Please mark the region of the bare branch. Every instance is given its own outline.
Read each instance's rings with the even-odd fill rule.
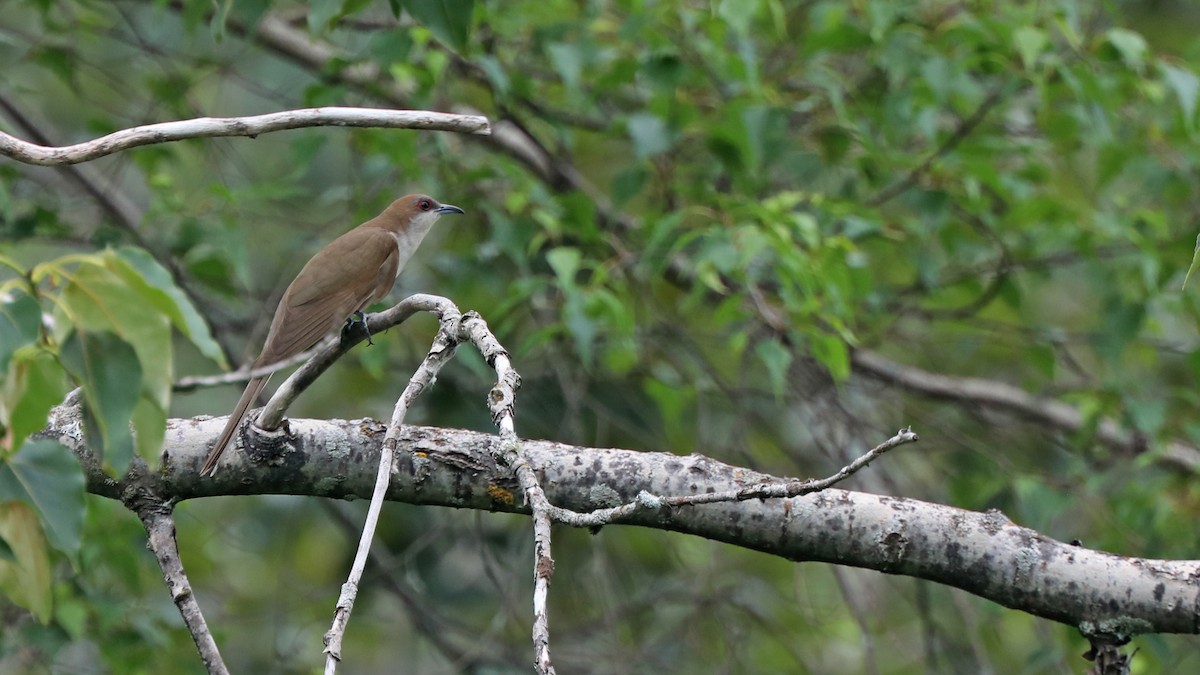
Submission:
[[[263,377],[303,362],[315,356],[328,346],[326,341],[322,341],[316,347],[279,362],[254,369],[247,369],[243,368],[225,373],[207,376],[185,376],[176,381],[172,386],[172,391],[177,393],[230,384],[243,384],[254,378]],[[332,343],[334,339],[329,337],[328,342]]]
[[[196,645],[204,665],[210,675],[227,675],[228,672],[194,595],[182,563],[175,536],[175,526],[169,505],[159,505],[154,508],[138,508],[137,512],[148,534],[148,545],[158,562],[172,597]]]
[[[383,441],[371,503],[351,572],[339,598],[332,627],[325,637],[327,658],[324,672],[333,675],[341,658],[341,644],[357,592],[358,584],[367,561],[379,513],[391,479],[397,440],[407,411],[417,396],[436,379],[437,372],[453,355],[460,341],[468,341],[477,348],[497,374],[497,381],[488,398],[494,421],[500,429],[501,443],[496,446],[493,455],[497,463],[513,467],[534,515],[535,557],[534,567],[535,579],[533,636],[537,672],[546,675],[555,673],[549,654],[548,590],[554,564],[551,554],[551,505],[538,482],[533,468],[521,452],[513,415],[516,389],[520,386],[520,376],[512,367],[507,353],[477,312],[469,312],[462,316],[450,300],[434,296],[413,296],[385,313],[367,318],[371,327],[392,325],[407,318],[418,307],[439,314],[440,329],[431,349],[397,403]],[[354,341],[350,338],[327,350],[331,358],[321,362],[327,363]],[[280,390],[296,391],[297,387],[286,384]],[[281,398],[286,399],[292,394],[286,393]]]
[[[63,147],[50,147],[34,144],[0,132],[0,154],[25,163],[46,166],[80,163],[140,146],[197,138],[240,136],[255,137],[259,134],[291,129],[325,126],[415,129],[490,135],[490,124],[485,117],[423,111],[338,107],[323,107],[292,110],[254,116],[230,118],[199,118],[154,124],[124,129],[91,141]]]
[[[833,489],[786,499],[759,499],[637,511],[620,523],[692,534],[797,561],[813,561],[862,567],[956,587],[1011,608],[1087,630],[1089,635],[1123,637],[1141,633],[1200,633],[1195,611],[1195,578],[1200,575],[1200,561],[1170,561],[1120,556],[1063,543],[1015,524],[998,511],[978,513],[918,500]],[[169,419],[161,465],[141,480],[174,501],[221,494],[289,493],[334,498],[369,497],[386,426],[370,420],[340,421],[290,420],[289,458],[285,466],[247,463],[208,479],[199,477],[199,468],[224,422],[223,418]],[[581,513],[634,500],[638,494],[695,495],[787,481],[698,455],[588,448],[522,439],[520,449],[539,476],[548,500]],[[493,434],[405,425],[388,491],[388,500],[491,511],[529,512],[529,506],[512,497],[519,487],[508,467],[498,466],[492,456],[498,438]],[[86,459],[88,454],[79,406],[59,406],[41,436],[57,440]],[[83,463],[89,492],[117,498],[132,479],[110,480],[95,461]]]
[[[227,26],[232,32],[254,40],[269,50],[306,68],[317,75],[351,86],[392,106],[408,106],[410,92],[374,63],[360,61],[340,66],[336,64],[337,58],[349,56],[342,49],[325,41],[315,40],[304,30],[291,25],[277,13],[266,13],[252,30],[233,19],[228,20]],[[578,190],[588,195],[595,203],[604,220],[622,229],[633,228],[633,221],[614,210],[607,196],[590,183],[576,167],[565,159],[553,156],[528,132],[512,120],[498,120],[485,141],[525,166],[529,171],[553,190],[562,193]],[[172,9],[181,10],[181,3],[172,3]]]
[[[394,468],[394,457],[403,420],[413,401],[436,380],[437,373],[452,357],[458,343],[456,336],[461,315],[458,309],[448,300],[441,298],[435,311],[439,317],[439,330],[428,353],[409,382],[396,404],[382,444],[374,488],[358,548],[347,582],[342,587],[331,628],[325,635],[326,675],[333,675],[341,658],[342,641],[357,594],[359,582],[365,569],[378,520]]]

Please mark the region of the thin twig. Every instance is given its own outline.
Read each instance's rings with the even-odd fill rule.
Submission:
[[[552,516],[556,521],[577,527],[597,527],[626,518],[643,509],[654,509],[759,499],[778,499],[796,497],[828,489],[864,468],[881,455],[896,447],[919,440],[917,435],[908,428],[903,428],[895,435],[854,460],[834,474],[822,479],[796,480],[759,483],[736,489],[697,494],[663,497],[643,492],[633,501],[620,506],[581,513],[558,507],[552,507]]]
[[[153,508],[140,508],[138,514],[148,534],[148,546],[155,556],[172,597],[196,645],[206,669],[210,675],[227,675],[228,672],[194,595],[182,563],[175,536],[175,527],[170,507],[166,504]]]
[[[341,658],[342,641],[365,568],[380,513],[390,481],[399,434],[405,416],[413,401],[436,380],[437,373],[452,357],[458,343],[456,336],[461,314],[449,300],[443,299],[435,313],[439,315],[439,330],[428,353],[409,382],[396,404],[381,448],[379,466],[373,493],[357,551],[347,582],[342,587],[331,628],[325,635],[326,675],[333,675]]]
[[[914,185],[929,171],[935,161],[947,155],[973,132],[1002,97],[1005,89],[1001,86],[996,86],[969,117],[961,121],[951,134],[919,164],[911,169],[903,178],[888,186],[866,200],[866,204],[872,207],[878,207],[889,201]]]
[[[231,384],[243,384],[254,378],[263,377],[305,361],[313,357],[328,347],[327,341],[323,341],[315,347],[287,359],[255,369],[241,369],[216,375],[204,376],[187,376],[179,379],[171,386],[174,393],[188,392],[200,389]]]
[[[25,163],[46,166],[80,163],[140,146],[197,138],[243,136],[255,137],[259,134],[282,130],[323,126],[390,128],[448,131],[484,135],[490,134],[490,125],[486,117],[422,111],[340,107],[323,107],[291,110],[254,116],[229,118],[198,118],[127,128],[93,140],[69,146],[50,147],[24,141],[0,131],[0,154]]]

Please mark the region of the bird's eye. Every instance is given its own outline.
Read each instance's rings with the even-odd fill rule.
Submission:
[[[418,203],[419,208],[423,211],[428,211],[432,205],[430,200],[426,199],[421,199]]]

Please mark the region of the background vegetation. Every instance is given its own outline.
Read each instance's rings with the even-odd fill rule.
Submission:
[[[1129,556],[1195,559],[1194,524],[1200,500],[1190,448],[1200,442],[1195,379],[1200,367],[1197,289],[1180,290],[1197,234],[1197,10],[1190,2],[720,1],[268,2],[8,0],[0,24],[0,126],[23,139],[62,145],[141,123],[336,104],[484,113],[497,125],[493,138],[382,130],[318,129],[147,147],[68,170],[0,163],[0,254],[7,264],[0,364],[4,370],[0,534],[8,543],[49,540],[39,559],[16,558],[26,544],[0,546],[0,671],[201,672],[136,521],[119,503],[83,496],[79,475],[54,448],[23,442],[98,353],[141,382],[118,403],[143,431],[136,449],[121,425],[97,430],[115,467],[138,451],[153,459],[162,418],[228,414],[240,388],[171,392],[172,381],[254,356],[278,298],[308,254],[400,195],[420,190],[467,209],[467,218],[443,222],[401,278],[397,292],[432,291],[483,313],[523,374],[518,433],[585,445],[700,453],[778,475],[825,475],[909,423],[923,438],[855,478],[854,488],[1003,513],[1050,536]],[[564,672],[1078,672],[1086,643],[1075,632],[924,581],[787,561],[662,532],[611,527],[598,534],[558,531],[552,612],[557,664]],[[383,513],[382,564],[370,572],[346,646],[356,672],[527,672],[530,543],[526,518],[392,505]],[[181,506],[179,541],[210,623],[234,672],[292,672],[312,668],[362,517],[360,505],[282,498],[218,498]],[[434,330],[426,318],[358,350],[299,401],[294,416],[384,418]],[[489,431],[486,369],[465,350],[409,421]],[[1138,638],[1140,672],[1186,672],[1199,667],[1194,636]],[[43,472],[62,496],[49,506],[11,487],[26,466]],[[1058,402],[1080,415],[1074,426],[1037,414]],[[104,298],[114,313],[95,317],[78,294]],[[1036,404],[1025,409],[995,400],[1015,388]],[[57,318],[53,330],[38,334],[39,309]],[[89,342],[73,326],[105,331]]]

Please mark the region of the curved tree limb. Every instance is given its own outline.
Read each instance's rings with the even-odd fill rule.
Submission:
[[[337,107],[324,107],[292,110],[253,116],[229,118],[199,118],[139,126],[121,130],[93,140],[69,146],[49,147],[27,142],[0,131],[0,154],[24,163],[45,166],[77,164],[140,146],[197,138],[240,136],[254,137],[260,134],[283,130],[322,126],[392,128],[443,131],[485,135],[490,134],[490,125],[486,117],[422,111]]]
[[[1070,550],[1064,552],[1057,547],[1064,545],[1045,538],[1038,538],[1037,534],[1026,530],[1022,533],[1022,528],[1011,527],[1001,515],[996,518],[991,518],[992,513],[983,517],[991,519],[982,522],[966,517],[955,521],[956,526],[967,526],[966,538],[963,532],[958,532],[958,536],[952,537],[943,537],[937,542],[946,544],[946,550],[942,551],[948,558],[951,553],[958,558],[964,550],[957,548],[950,549],[950,545],[960,546],[968,538],[980,536],[979,530],[994,538],[998,534],[1007,534],[1013,541],[1005,540],[1000,545],[1008,544],[1008,548],[1001,550],[999,555],[1012,564],[1008,569],[1015,569],[1016,573],[1015,577],[1009,578],[995,579],[990,582],[995,585],[988,589],[972,585],[970,580],[960,580],[963,585],[949,581],[942,582],[957,585],[980,595],[997,587],[1003,591],[1013,591],[1020,592],[1027,589],[1029,582],[1050,583],[1056,579],[1048,581],[1042,577],[1052,577],[1056,574],[1067,574],[1071,569],[1061,569],[1061,561],[1063,557],[1067,557],[1073,567],[1076,556],[1085,557]],[[915,516],[911,520],[906,517],[900,519],[900,525],[893,527],[882,527],[877,531],[885,534],[882,538],[875,540],[874,544],[879,545],[890,542],[893,546],[894,568],[888,568],[890,558],[884,556],[884,563],[864,563],[858,556],[859,551],[851,543],[852,554],[848,554],[844,557],[839,554],[821,554],[833,556],[819,559],[834,562],[844,562],[850,565],[858,565],[879,569],[883,571],[910,574],[916,575],[921,578],[930,578],[923,574],[933,574],[918,565],[915,569],[912,565],[914,559],[907,556],[910,550],[917,554],[929,555],[929,550],[922,544],[926,544],[925,539],[941,537],[941,533],[933,532],[926,533],[920,527],[911,525],[913,521],[921,520]],[[1141,631],[1146,627],[1136,623],[1128,623],[1129,611],[1117,616],[1104,615],[1103,611],[1088,605],[1076,613],[1071,610],[1059,608],[1051,608],[1045,611],[1061,611],[1062,615],[1068,617],[1070,623],[1085,629],[1088,634],[1115,635],[1119,638]],[[1132,612],[1135,614],[1142,610],[1139,603],[1146,602],[1145,587],[1139,584],[1134,591],[1130,591],[1134,586],[1125,587],[1126,595],[1122,596],[1118,592],[1110,593],[1110,597],[1103,602],[1111,603],[1111,607],[1119,607],[1123,610],[1127,610],[1129,604],[1139,604]],[[284,464],[282,468],[291,468],[306,473],[311,470],[306,458],[306,450],[303,443],[298,444],[294,443],[294,434],[283,443],[290,455],[289,464]],[[1155,567],[1161,561],[1141,561],[1143,565],[1156,568],[1149,570],[1154,574],[1175,575],[1182,578],[1191,573],[1195,572],[1194,563],[1163,563],[1165,567]],[[798,506],[793,505],[804,501],[806,497],[794,497],[787,500],[774,500],[767,502],[743,502],[737,505],[738,513],[744,509],[748,509],[751,505],[756,507],[765,505],[776,506],[781,503],[789,505],[785,513],[784,527],[780,527],[781,532],[787,530],[786,516],[792,515],[792,509],[803,508],[803,503]],[[672,513],[660,514],[665,521],[670,520],[672,525],[674,520],[681,514],[692,515],[704,513],[715,507],[727,507],[731,505],[721,501],[720,503],[707,506],[686,507],[678,509],[667,509]],[[868,513],[853,512],[849,514],[841,513],[842,516],[850,515],[856,524],[856,528],[861,528],[864,521],[874,527],[878,521],[870,518]],[[814,513],[811,509],[800,512],[806,517],[801,520],[808,521],[810,515],[814,520],[835,509],[827,504],[823,504]],[[901,500],[888,503],[893,512],[900,512],[906,508],[911,507],[924,514],[924,509],[912,505],[920,502],[911,503]],[[636,522],[636,524],[650,524],[641,520],[645,516],[658,513],[644,509],[629,515],[625,522]],[[1113,590],[1103,584],[1098,584],[1092,589],[1087,589],[1091,593],[1085,598],[1079,598],[1078,602],[1087,603],[1095,595]],[[1195,598],[1189,596],[1193,603],[1181,602],[1179,606],[1172,603],[1172,607],[1186,607],[1192,615],[1190,625],[1194,629],[1185,632],[1195,632]],[[986,557],[981,560],[977,558],[971,558],[972,565],[978,565],[985,573],[991,571],[991,557]],[[1054,595],[1054,590],[1033,584],[1038,588],[1031,594],[1040,598]],[[612,504],[596,504],[595,494],[588,494],[587,501],[582,506],[593,509]],[[1103,560],[1099,563],[1088,556],[1087,565],[1093,566],[1088,568],[1088,572],[1098,572],[1093,567],[1103,567],[1107,564]],[[1152,598],[1159,602],[1162,597],[1163,586],[1159,585],[1156,593],[1152,593]],[[570,163],[556,161],[550,166],[571,168]],[[313,474],[329,476],[342,476],[342,474],[321,471]],[[313,440],[319,442],[325,432],[313,432]],[[870,543],[862,543],[864,551],[873,550]],[[1009,556],[1009,548],[1018,551],[1020,556]],[[824,492],[816,499],[826,498],[834,492]],[[1193,565],[1188,571],[1172,566]],[[558,495],[559,485],[551,483],[546,483],[554,486],[554,495]],[[947,512],[940,515],[955,519],[955,514]],[[1171,602],[1181,601],[1181,597],[1171,595]],[[635,497],[634,495],[620,495],[627,501]],[[800,557],[796,560],[819,560],[817,558]],[[539,459],[535,466],[543,467],[547,465]],[[1063,621],[1059,615],[1052,616],[1041,614],[1057,620]],[[704,536],[711,536],[702,529],[695,532],[700,533]],[[555,187],[560,187],[557,181],[547,180]],[[1007,605],[1006,599],[991,598]],[[978,550],[973,548],[969,551],[973,555],[978,554]],[[936,525],[935,521],[928,521],[924,525]],[[935,509],[947,507],[934,507],[934,504],[924,504]],[[997,555],[995,551],[988,551],[988,556]],[[179,477],[185,477],[188,472],[184,470]],[[170,453],[170,447],[164,451],[164,456]],[[295,465],[295,459],[305,460]],[[1136,442],[1136,438],[1129,438],[1129,442]],[[1175,593],[1175,586],[1171,586],[1171,593]],[[1035,614],[1039,614],[1040,609],[1031,611]],[[1071,591],[1078,595],[1078,588]],[[691,488],[695,489],[695,478]],[[854,501],[849,497],[845,497],[847,501]],[[799,532],[796,536],[803,536],[803,532]],[[935,392],[927,392],[933,395],[939,395]],[[1121,432],[1121,428],[1116,428],[1116,432]],[[1027,598],[1019,598],[1023,603]],[[171,477],[163,478],[169,482]],[[971,514],[975,516],[981,516],[984,514]],[[1050,557],[1038,557],[1044,554]],[[1097,616],[1101,617],[1097,620],[1092,620]],[[527,442],[521,446],[529,446]],[[1009,603],[1009,607],[1017,606]],[[1083,549],[1073,549],[1078,552]],[[779,514],[772,514],[778,518]],[[1052,561],[1053,565],[1045,561]],[[961,565],[965,568],[971,566]],[[193,466],[190,471],[195,471]],[[1029,567],[1032,560],[1033,566]],[[1020,563],[1025,563],[1024,568]],[[1023,604],[1021,609],[1026,609]],[[169,486],[177,486],[173,483]],[[1093,577],[1090,581],[1095,582]]]
[[[1007,607],[1080,628],[1087,636],[1123,640],[1140,633],[1200,633],[1200,593],[1193,580],[1200,576],[1200,561],[1173,561],[1124,557],[1067,544],[1017,525],[995,510],[983,514],[921,501],[834,489],[786,499],[756,499],[634,512],[615,522],[693,534],[797,561],[816,561],[867,568],[954,586]],[[231,468],[208,480],[198,475],[208,447],[224,425],[224,418],[169,419],[161,470],[141,480],[155,481],[155,489],[175,500],[227,494],[289,493],[338,498],[369,497],[385,426],[372,420],[341,421],[291,420],[291,433],[276,461],[255,463],[239,452],[230,458]],[[695,455],[587,448],[523,439],[520,447],[530,463],[538,467],[548,500],[581,513],[634,500],[640,492],[666,496],[733,490],[781,479]],[[407,426],[400,438],[401,444],[387,498],[408,503],[529,513],[528,506],[515,499],[516,484],[509,469],[497,466],[492,454],[497,436],[466,431]],[[87,457],[77,406],[56,407],[44,435]],[[90,492],[118,499],[124,481],[110,482],[94,463],[84,465]]]
[[[315,356],[327,346],[325,339],[316,346],[282,361],[257,368],[251,369],[244,367],[231,371],[214,375],[198,376],[185,376],[175,381],[171,390],[176,393],[189,392],[206,388],[234,384],[244,384],[252,379],[270,375],[280,370],[299,364],[304,363]],[[333,342],[333,338],[328,338],[329,342]]]

